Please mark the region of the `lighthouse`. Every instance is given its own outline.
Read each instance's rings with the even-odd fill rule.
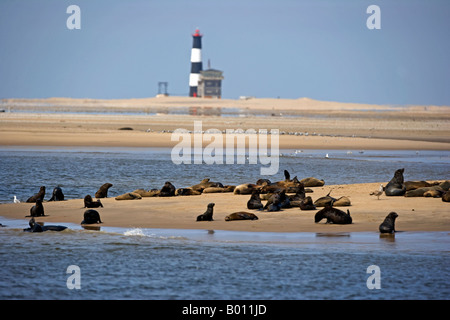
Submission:
[[[201,47],[201,39],[202,35],[200,34],[198,28],[193,35],[193,45],[191,53],[191,71],[189,79],[189,88],[190,86],[189,95],[191,97],[197,97],[197,92],[198,84],[200,77],[200,71],[202,71]]]

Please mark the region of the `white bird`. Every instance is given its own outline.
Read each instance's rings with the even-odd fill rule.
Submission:
[[[328,152],[325,156],[325,158],[329,158]]]
[[[19,201],[15,195],[14,196],[14,203],[20,203],[20,199]]]
[[[374,195],[377,196],[377,197],[379,201],[379,198],[383,193],[384,190],[382,189],[384,189],[382,184],[380,184],[380,186],[378,190],[376,191],[371,192],[370,195]]]

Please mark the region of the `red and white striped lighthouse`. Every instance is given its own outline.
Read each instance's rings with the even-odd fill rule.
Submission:
[[[202,35],[200,34],[198,28],[193,35],[193,45],[191,53],[191,71],[189,79],[189,85],[190,89],[189,94],[190,97],[197,97],[197,93],[198,83],[200,75],[200,71],[202,71],[201,47],[201,39]]]

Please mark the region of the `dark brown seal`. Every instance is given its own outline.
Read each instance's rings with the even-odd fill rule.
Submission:
[[[380,233],[392,233],[396,231],[395,228],[395,220],[398,216],[399,215],[395,212],[390,212],[386,217],[382,223],[380,224],[379,229]]]
[[[347,210],[347,213],[336,208],[330,206],[326,206],[326,207],[316,213],[315,218],[315,223],[319,223],[322,219],[326,218],[326,223],[341,224],[351,224],[352,222],[352,218],[351,218],[349,210]]]
[[[260,195],[260,191],[258,190],[254,190],[250,198],[247,203],[247,208],[250,209],[255,209],[259,210],[263,209],[264,206],[261,201]]]
[[[402,196],[406,193],[406,188],[404,182],[404,178],[403,174],[404,172],[404,168],[395,171],[394,176],[386,186],[384,191],[386,196]]]
[[[258,218],[255,214],[247,212],[235,212],[225,217],[225,221],[242,220],[258,220]]]
[[[35,203],[35,205],[30,208],[30,215],[26,217],[34,217],[45,216],[44,212],[44,208],[41,200],[39,199],[37,199]]]
[[[207,206],[207,210],[202,214],[198,216],[196,221],[213,221],[213,209],[215,205],[215,203],[209,203]]]
[[[450,202],[450,191],[445,192],[442,196],[442,201],[445,202]]]
[[[176,187],[171,183],[172,182],[166,181],[164,185],[161,189],[158,195],[160,197],[170,197],[175,196]]]
[[[100,200],[93,201],[91,195],[86,195],[84,198],[84,207],[87,208],[94,208],[103,207],[103,206]]]
[[[300,202],[299,206],[301,210],[316,210],[316,206],[314,205],[311,197],[310,196],[307,196]]]
[[[52,196],[49,200],[50,201],[64,201],[64,195],[61,188],[58,186],[53,189]]]
[[[29,198],[28,198],[26,202],[29,203],[35,203],[37,199],[41,199],[39,200],[44,201],[45,193],[45,186],[41,186],[39,192],[35,194]]]
[[[95,194],[95,198],[106,198],[109,188],[113,186],[113,184],[109,183],[104,183]]]
[[[95,210],[91,209],[85,211],[83,216],[84,220],[80,223],[83,224],[91,224],[102,223],[99,213]]]

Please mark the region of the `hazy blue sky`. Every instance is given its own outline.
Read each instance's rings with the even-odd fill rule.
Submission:
[[[295,98],[306,97],[321,100],[383,104],[423,104],[450,105],[450,1],[378,0],[165,0],[152,1],[84,0],[0,0],[0,98],[22,97],[27,98],[61,97],[114,99],[152,97],[158,92],[157,81],[168,81],[170,95],[187,95],[189,91],[190,57],[193,31],[198,27],[202,34],[202,53],[204,70],[210,58],[212,67],[224,71],[223,98],[236,99],[240,96]],[[377,4],[381,10],[381,30],[369,30],[366,25],[368,5]],[[70,16],[65,10],[73,3],[81,8],[81,30],[69,30],[65,23]]]

